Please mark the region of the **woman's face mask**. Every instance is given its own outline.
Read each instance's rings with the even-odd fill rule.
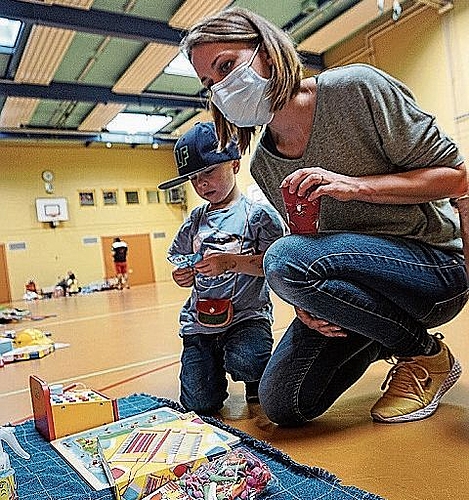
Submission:
[[[222,80],[211,87],[211,101],[217,107],[227,120],[239,127],[246,127],[259,126],[267,124],[272,120],[273,116],[270,110],[270,100],[265,97],[267,87],[270,80],[262,77],[250,66],[258,52],[260,45],[258,45],[249,61],[242,63],[233,70]]]

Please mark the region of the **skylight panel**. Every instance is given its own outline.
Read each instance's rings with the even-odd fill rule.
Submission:
[[[132,134],[143,133],[154,134],[163,128],[172,121],[172,117],[163,115],[150,115],[138,113],[119,113],[107,124],[106,129],[110,132],[114,132]]]
[[[10,48],[14,48],[17,41],[18,35],[22,25],[21,21],[17,20],[13,20],[5,18],[0,18],[0,46]]]
[[[197,78],[197,74],[194,69],[192,65],[185,55],[180,52],[169,64],[164,70],[164,73],[169,74],[180,76],[194,77]]]

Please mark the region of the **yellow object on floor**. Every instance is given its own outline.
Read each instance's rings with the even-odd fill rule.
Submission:
[[[48,338],[44,332],[38,329],[29,328],[21,331],[16,334],[13,340],[14,347],[19,348],[19,347],[36,346],[43,346],[52,345],[55,343],[49,338]]]

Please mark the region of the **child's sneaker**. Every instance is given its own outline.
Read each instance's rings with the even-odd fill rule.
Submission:
[[[418,356],[406,358],[399,358],[388,374],[382,387],[382,391],[388,384],[387,390],[371,409],[371,414],[373,419],[380,422],[391,423],[406,422],[424,419],[435,412],[443,395],[455,384],[462,372],[459,362],[453,357],[448,348],[440,339],[435,338],[441,350],[436,354],[429,356]]]
[[[259,403],[258,389],[259,387],[259,381],[256,381],[252,382],[245,382],[245,399],[247,403]]]

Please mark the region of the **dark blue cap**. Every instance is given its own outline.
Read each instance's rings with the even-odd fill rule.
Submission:
[[[174,149],[174,155],[178,170],[179,176],[158,185],[158,189],[168,189],[179,185],[189,180],[189,177],[202,171],[211,166],[234,160],[240,159],[241,156],[236,142],[232,141],[225,149],[218,151],[218,140],[213,122],[198,122],[176,142]]]

